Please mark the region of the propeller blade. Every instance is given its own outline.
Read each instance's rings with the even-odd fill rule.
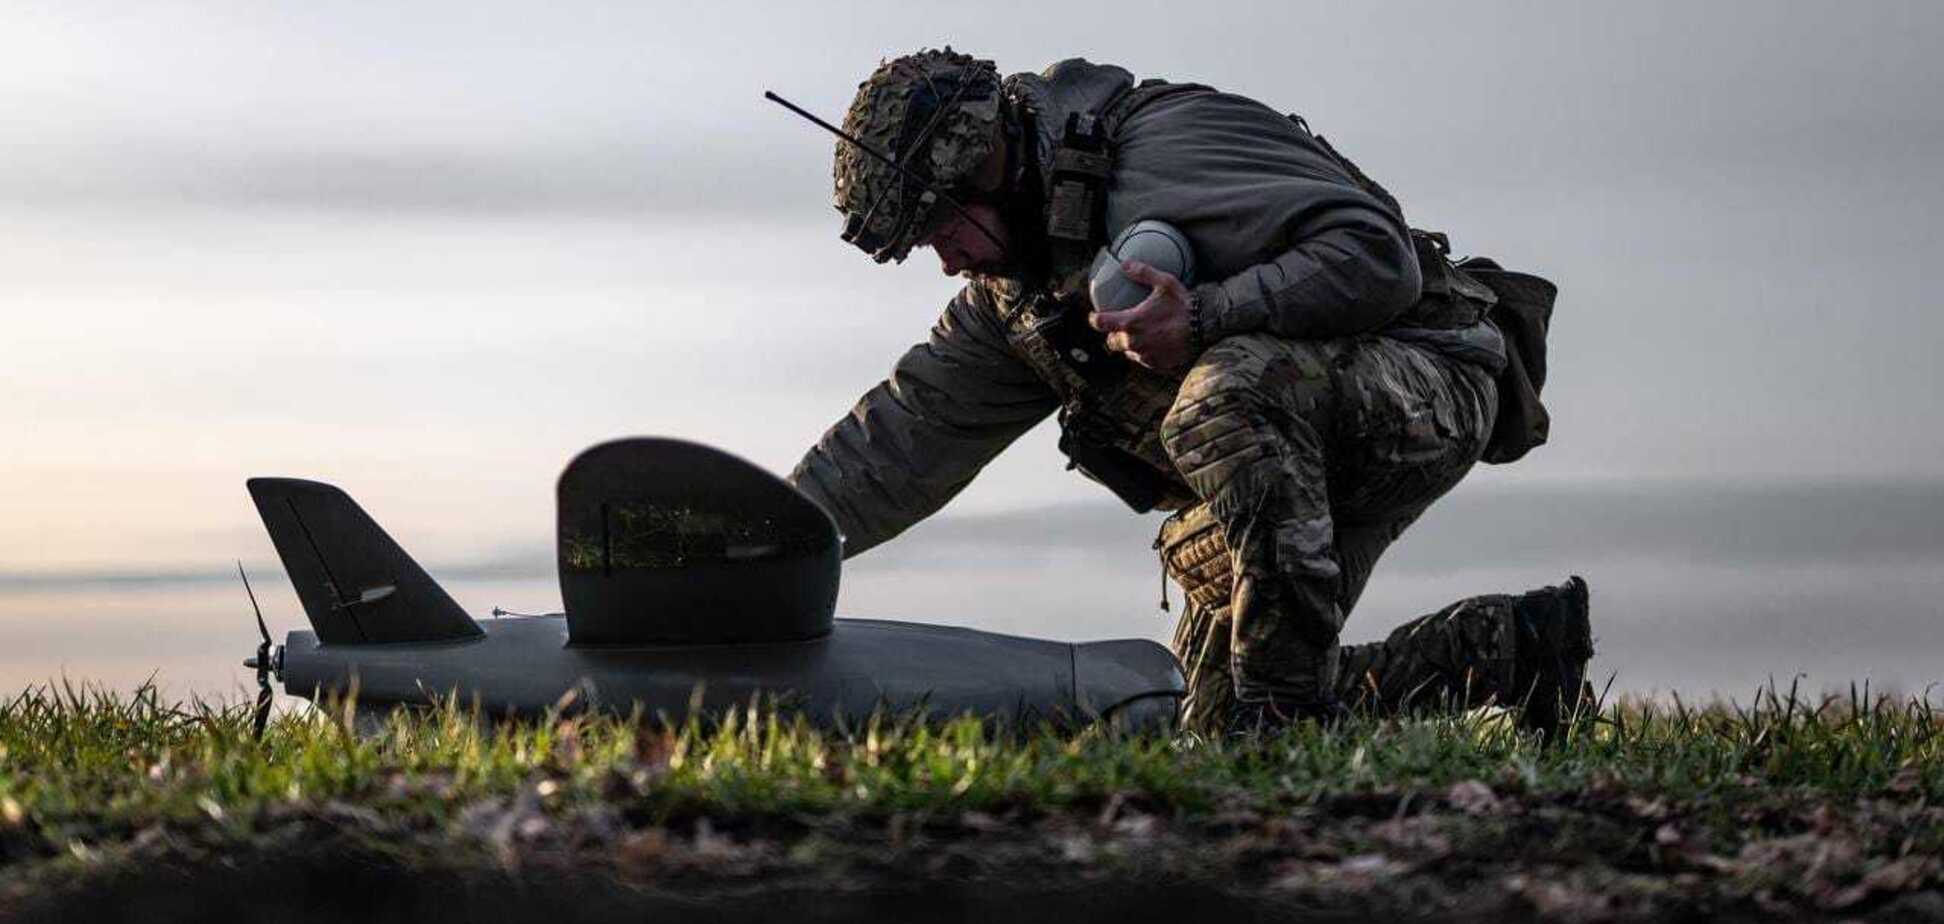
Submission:
[[[259,606],[240,560],[237,560],[237,567],[255,613],[256,622],[259,628],[263,642],[267,644],[272,641]]]
[[[266,726],[274,696],[272,689],[267,682],[262,682],[255,705],[253,720],[253,733],[255,738],[261,739]]]
[[[270,682],[273,666],[272,640],[259,605],[242,564],[238,559],[237,569],[251,603],[261,639],[258,649],[254,657],[246,660],[245,665],[255,669],[259,688],[253,711],[253,736],[260,740],[265,729],[274,699],[274,693]]]

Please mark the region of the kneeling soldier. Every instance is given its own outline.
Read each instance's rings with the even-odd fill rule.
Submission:
[[[1015,438],[1056,412],[1072,464],[1140,511],[1172,510],[1156,546],[1190,599],[1174,641],[1190,683],[1183,720],[1205,730],[1250,728],[1336,715],[1351,704],[1388,712],[1419,704],[1525,703],[1530,724],[1552,728],[1560,702],[1577,703],[1591,646],[1583,581],[1518,597],[1477,597],[1410,623],[1379,644],[1341,647],[1337,637],[1384,548],[1487,453],[1506,400],[1507,335],[1492,319],[1496,291],[1446,259],[1441,236],[1411,231],[1394,200],[1296,118],[1203,85],[1134,80],[1126,70],[1075,60],[1003,79],[991,63],[944,49],[887,61],[863,83],[846,117],[833,171],[845,238],[884,263],[930,246],[947,273],[968,279],[930,333],[803,458],[790,480],[837,519],[849,557],[881,543],[939,509]],[[1194,280],[1141,262],[1095,264],[1097,252],[1138,222],[1153,222],[1191,250]],[[1100,283],[1118,271],[1148,293],[1131,307],[1096,303]]]

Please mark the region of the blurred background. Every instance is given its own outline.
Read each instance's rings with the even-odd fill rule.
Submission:
[[[1562,285],[1551,346],[1553,442],[1514,466],[1480,469],[1393,548],[1348,627],[1356,641],[1471,593],[1518,590],[1583,573],[1593,585],[1599,675],[1627,692],[1744,695],[1766,679],[1921,691],[1944,676],[1944,465],[1936,285],[1944,148],[1944,9],[1932,4],[1437,4],[853,3],[798,10],[743,3],[112,3],[4,0],[0,75],[0,694],[60,677],[126,688],[152,677],[173,695],[231,696],[244,688],[255,633],[231,562],[250,565],[276,631],[305,625],[241,484],[261,473],[327,479],[349,491],[473,611],[557,609],[551,562],[553,478],[579,448],[619,435],[671,434],[722,446],[780,474],[924,332],[956,287],[928,254],[880,268],[839,240],[828,187],[831,139],[761,99],[771,88],[835,119],[878,59],[946,43],[1024,72],[1072,55],[1235,91],[1301,114],[1401,198],[1413,223]],[[1063,468],[1050,422],[1023,438],[940,516],[847,565],[840,611],[1074,639],[1170,634],[1147,519]]]

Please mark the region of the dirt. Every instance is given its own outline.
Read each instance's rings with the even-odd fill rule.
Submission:
[[[25,922],[86,920],[150,924],[223,919],[275,922],[616,921],[902,921],[1383,920],[1496,921],[1775,920],[1944,921],[1938,850],[1944,811],[1918,801],[1841,804],[1778,793],[1729,793],[1681,804],[1599,791],[1536,799],[1474,781],[1443,792],[1347,795],[1275,815],[1242,808],[1180,819],[1150,812],[1135,798],[1049,813],[1022,807],[1000,812],[863,817],[635,818],[625,805],[550,806],[545,791],[466,806],[441,823],[396,823],[368,808],[343,804],[275,806],[255,816],[100,834],[100,844],[12,844],[0,872],[0,920]]]

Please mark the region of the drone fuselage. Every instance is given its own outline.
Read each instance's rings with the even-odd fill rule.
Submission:
[[[1119,724],[1164,725],[1172,716],[1180,675],[1166,650],[1142,639],[1071,644],[961,628],[841,617],[827,636],[795,642],[638,646],[578,646],[569,642],[564,618],[544,616],[482,621],[483,635],[456,641],[374,644],[320,644],[312,631],[290,632],[280,664],[286,692],[319,699],[354,693],[361,708],[425,705],[450,696],[491,716],[540,717],[559,704],[680,719],[694,708],[708,715],[763,699],[821,725],[864,720],[875,710],[922,710],[935,718],[969,714],[1005,721],[1087,722],[1110,714]]]

